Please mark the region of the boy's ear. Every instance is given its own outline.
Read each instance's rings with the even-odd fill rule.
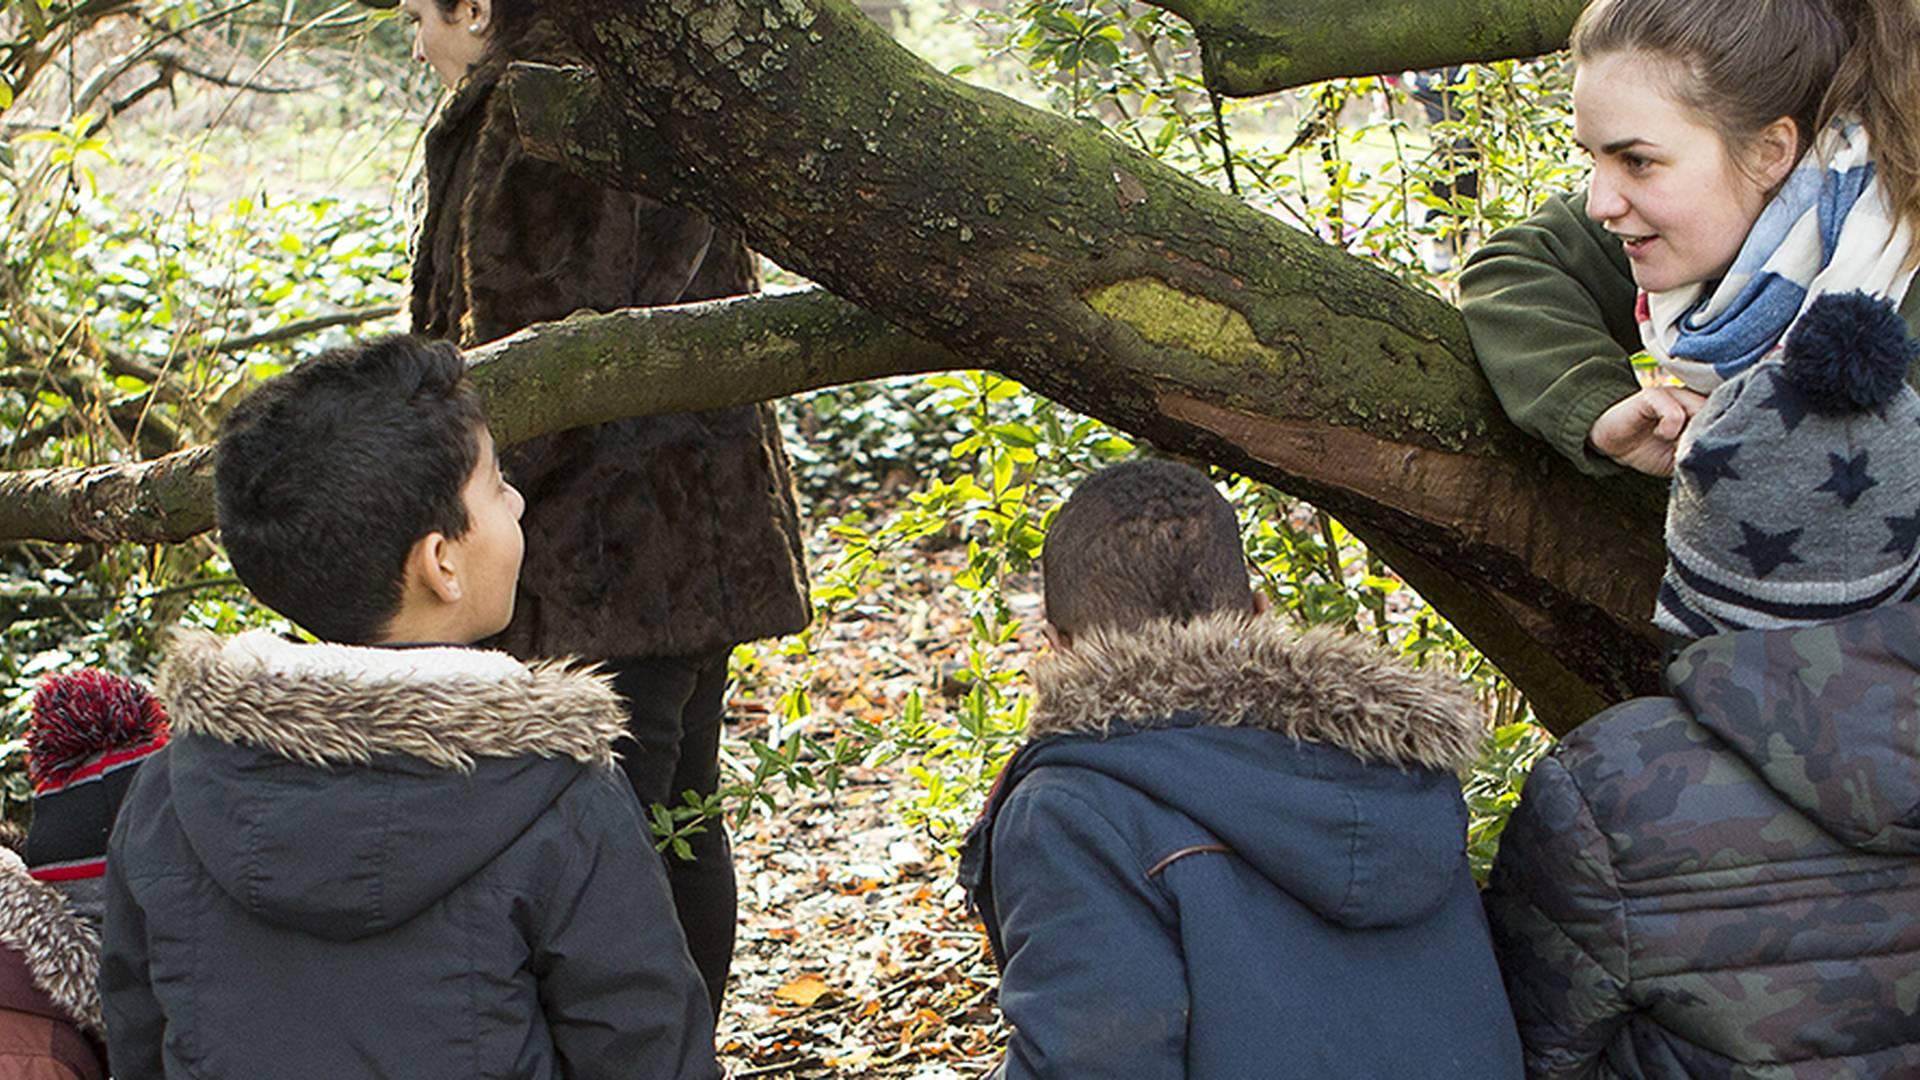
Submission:
[[[1273,607],[1273,600],[1263,589],[1253,588],[1253,605],[1252,609],[1255,615],[1263,617],[1269,614]]]
[[[458,603],[463,597],[463,588],[454,554],[453,546],[444,534],[434,530],[417,540],[410,552],[406,564],[406,574],[409,589],[417,587],[425,590],[443,603]]]
[[[1070,633],[1061,629],[1048,620],[1043,625],[1043,633],[1046,639],[1055,650],[1064,652],[1072,649],[1072,637]]]

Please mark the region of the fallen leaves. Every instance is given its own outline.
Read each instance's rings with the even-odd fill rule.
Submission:
[[[834,991],[819,975],[807,974],[788,982],[775,991],[774,995],[777,999],[797,1005],[804,1009],[809,1008],[825,999],[829,1004],[835,996]]]
[[[828,1076],[952,1080],[983,1076],[997,1064],[1005,1038],[992,995],[997,984],[978,924],[967,914],[952,858],[933,840],[901,824],[897,804],[913,796],[907,761],[891,767],[852,767],[839,793],[781,790],[774,813],[757,814],[733,835],[741,918],[729,997],[719,1027],[723,1060],[736,1080],[809,1080]],[[770,719],[765,708],[740,707],[775,696],[782,679],[805,678],[817,708],[812,723],[878,722],[920,688],[932,714],[947,707],[932,690],[965,641],[964,601],[946,584],[964,565],[964,551],[931,552],[878,582],[875,595],[833,622],[815,629],[811,661],[764,649],[738,691],[723,756],[742,762],[754,760],[744,741],[765,736]]]

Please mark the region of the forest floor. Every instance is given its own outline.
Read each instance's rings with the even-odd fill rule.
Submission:
[[[717,1035],[723,1063],[734,1078],[884,1077],[941,1080],[985,1075],[997,1063],[1006,1036],[993,995],[997,984],[982,930],[969,914],[944,840],[903,824],[900,808],[917,793],[909,762],[851,768],[836,793],[781,789],[776,813],[759,812],[732,832],[741,913],[732,977]],[[965,603],[950,581],[965,564],[964,550],[920,551],[878,581],[860,605],[817,627],[812,658],[783,657],[767,648],[753,682],[737,689],[723,756],[751,764],[748,740],[768,736],[767,702],[753,692],[807,679],[818,725],[855,712],[877,721],[919,689],[931,717],[949,707],[940,685],[967,640]],[[1003,662],[1016,666],[1039,643],[1037,580],[1017,588],[1012,602],[1028,618]]]

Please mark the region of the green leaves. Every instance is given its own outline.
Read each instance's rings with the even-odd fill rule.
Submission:
[[[1125,31],[1114,16],[1098,11],[1092,4],[1079,6],[1042,2],[1029,5],[1021,14],[1027,21],[1027,29],[1017,38],[1018,45],[1028,53],[1028,64],[1036,68],[1050,68],[1072,74],[1084,67],[1112,67],[1120,64]]]

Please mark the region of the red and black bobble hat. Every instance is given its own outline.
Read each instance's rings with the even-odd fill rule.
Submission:
[[[90,668],[46,677],[35,693],[27,739],[27,767],[35,801],[24,857],[32,877],[53,884],[103,876],[108,837],[120,804],[142,760],[168,743],[169,729],[164,707],[148,690],[133,680]]]

